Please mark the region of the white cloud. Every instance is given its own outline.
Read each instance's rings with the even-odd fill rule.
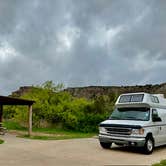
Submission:
[[[94,31],[91,36],[89,36],[88,44],[91,46],[95,46],[106,47],[108,49],[109,49],[116,39],[116,38],[121,31],[123,30],[123,26],[113,27],[107,28],[104,26],[97,26],[95,30],[94,28]]]
[[[2,42],[0,45],[0,61],[3,62],[3,63],[11,60],[18,55],[16,51],[9,43],[5,41],[6,42]]]
[[[56,49],[58,54],[59,53],[69,51],[70,51],[71,47],[72,49],[73,44],[77,38],[78,38],[80,34],[80,30],[78,28],[69,26],[67,26],[63,28],[62,27],[61,32],[60,30],[57,34],[58,45]]]

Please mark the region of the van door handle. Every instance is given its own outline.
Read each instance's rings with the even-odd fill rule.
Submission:
[[[159,127],[160,131],[162,128],[163,127]]]

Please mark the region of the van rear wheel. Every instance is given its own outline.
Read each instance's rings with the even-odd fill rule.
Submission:
[[[145,154],[151,154],[153,152],[154,146],[154,142],[152,137],[147,137],[145,142],[144,149]]]
[[[111,147],[112,143],[110,143],[100,142],[101,147],[105,149],[109,149]]]

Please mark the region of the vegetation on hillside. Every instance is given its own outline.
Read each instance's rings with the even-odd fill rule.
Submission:
[[[33,127],[48,127],[59,128],[69,130],[85,132],[93,132],[97,131],[98,124],[109,116],[113,109],[113,107],[116,97],[113,93],[108,96],[99,96],[92,100],[88,100],[84,98],[76,98],[72,96],[67,92],[63,91],[63,85],[61,84],[55,85],[52,81],[48,81],[40,86],[33,87],[31,91],[26,93],[25,95],[21,96],[21,98],[33,100],[36,102],[33,106]],[[12,120],[26,127],[27,122],[28,118],[27,113],[27,108],[24,106],[5,106],[4,109],[4,119]]]

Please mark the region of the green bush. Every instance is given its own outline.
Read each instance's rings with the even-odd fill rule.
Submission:
[[[0,144],[3,144],[4,142],[4,140],[0,139]]]
[[[152,164],[152,166],[166,166],[166,160],[162,160],[162,161],[159,162],[161,163]]]

